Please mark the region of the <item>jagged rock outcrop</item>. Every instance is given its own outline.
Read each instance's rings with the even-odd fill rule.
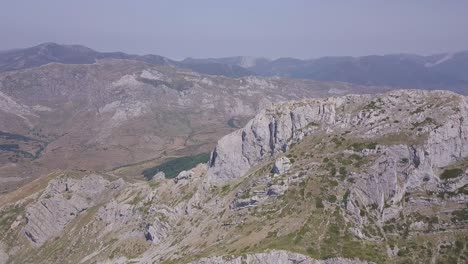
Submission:
[[[161,172],[156,173],[152,178],[153,181],[164,180],[166,176],[164,172],[160,171]]]
[[[267,195],[270,196],[279,196],[283,195],[288,188],[288,185],[272,185],[268,188],[267,193]]]
[[[111,182],[98,175],[89,175],[80,180],[76,180],[72,178],[61,178],[51,181],[44,192],[38,200],[38,201],[26,207],[26,224],[23,231],[27,238],[31,241],[33,245],[40,246],[49,239],[59,235],[64,228],[83,211],[94,205],[101,199],[103,195],[107,195],[114,190],[119,189],[123,184],[122,180]]]
[[[210,180],[213,184],[220,184],[235,180],[242,176],[254,165],[267,158],[288,150],[290,144],[315,130],[315,125],[321,123],[328,125],[334,125],[338,120],[336,113],[336,109],[343,105],[346,101],[346,99],[361,102],[371,97],[369,96],[351,96],[349,97],[335,97],[324,99],[314,99],[295,102],[290,102],[279,104],[263,110],[242,129],[234,132],[222,138],[218,143],[212,154],[208,176]]]
[[[273,167],[272,172],[276,174],[282,174],[289,170],[291,166],[291,162],[288,158],[283,156],[283,157],[278,158],[275,162]]]
[[[259,197],[255,196],[251,196],[253,197],[245,198],[240,198],[236,200],[235,201],[231,207],[232,209],[236,210],[244,208],[249,207],[255,206],[259,201],[260,200]]]
[[[177,183],[181,182],[182,183],[188,182],[193,175],[193,171],[189,170],[190,171],[183,171],[178,174],[174,179],[175,182]]]
[[[361,227],[368,224],[363,212],[364,208],[374,208],[379,225],[399,217],[404,197],[412,193],[422,192],[443,194],[449,192],[452,201],[459,205],[466,203],[467,197],[463,193],[468,180],[466,176],[466,161],[468,157],[468,124],[465,119],[468,115],[468,98],[446,91],[424,91],[402,90],[380,95],[352,95],[322,99],[314,99],[282,103],[266,109],[249,122],[245,127],[221,139],[213,152],[208,173],[208,183],[215,185],[223,185],[228,184],[246,175],[251,168],[265,161],[278,156],[273,166],[273,172],[279,174],[284,173],[290,166],[285,157],[278,155],[289,151],[292,145],[299,143],[306,137],[327,135],[336,146],[340,146],[345,137],[360,143],[353,143],[345,153],[359,159],[375,157],[370,166],[361,169],[353,174],[353,183],[348,189],[346,207],[348,213],[356,224]],[[417,208],[446,203],[439,198],[430,203],[425,199],[407,198],[408,202]],[[248,207],[256,204],[249,198],[235,201],[234,208]],[[460,171],[459,176],[447,178],[441,175],[446,171],[450,172],[452,167]],[[282,195],[276,188],[272,188],[268,192],[273,195]],[[412,229],[420,229],[421,225],[413,224]],[[336,168],[332,176],[338,175]],[[356,236],[363,237],[357,230]]]
[[[369,262],[341,258],[337,258],[324,260],[316,260],[301,254],[293,253],[285,251],[276,250],[264,253],[250,254],[238,257],[234,256],[224,256],[207,258],[199,260],[200,261],[191,262],[191,264],[269,264],[273,263],[284,264],[295,264],[299,263],[304,264],[364,264]]]
[[[123,226],[135,221],[141,220],[142,216],[134,211],[134,206],[130,204],[126,203],[120,203],[113,199],[103,206],[99,208],[96,218],[101,222],[105,223],[105,232],[111,232],[117,230]]]
[[[281,103],[262,111],[243,128],[226,136],[221,139],[212,154],[208,174],[210,181],[214,184],[226,183],[237,179],[245,174],[251,167],[268,158],[288,150],[291,144],[300,141],[305,135],[311,135],[322,128],[328,131],[339,129],[352,132],[370,138],[400,132],[405,129],[418,129],[419,134],[428,133],[425,145],[420,149],[413,149],[411,157],[417,167],[426,160],[432,166],[442,167],[468,156],[468,126],[464,119],[468,114],[467,98],[450,92],[438,91],[433,92],[401,90],[378,96],[364,95],[353,95],[323,99],[312,99],[294,102]],[[391,118],[395,119],[395,123],[383,122]],[[445,104],[438,103],[437,108],[435,100],[439,100]],[[422,128],[425,124],[434,125]],[[424,158],[430,154],[430,159]]]
[[[219,140],[217,146],[211,154],[209,165],[208,176],[209,182],[212,184],[223,184],[239,177],[246,173],[250,167],[248,160],[242,155],[243,151],[242,146],[243,130],[238,130],[225,136]]]
[[[170,226],[166,223],[163,222],[158,219],[156,219],[152,224],[148,224],[146,225],[145,236],[146,239],[154,243],[157,243],[168,236],[169,234]]]

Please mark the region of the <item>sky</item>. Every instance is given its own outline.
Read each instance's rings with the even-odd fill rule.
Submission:
[[[221,57],[241,55],[274,58],[282,57],[313,58],[324,56],[358,56],[374,54],[407,53],[430,54],[463,50],[468,50],[468,1],[464,0],[358,0],[160,0],[20,0],[0,0],[0,50],[29,47],[45,42],[55,42],[63,44],[81,44],[100,51],[121,51],[134,54],[158,54],[174,59],[182,59],[186,57]]]

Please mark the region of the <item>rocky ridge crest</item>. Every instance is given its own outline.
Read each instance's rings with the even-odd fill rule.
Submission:
[[[468,246],[464,240],[468,229],[467,209],[468,127],[464,119],[468,113],[468,98],[450,92],[434,91],[396,91],[385,94],[371,95],[354,95],[280,103],[265,109],[244,127],[222,138],[211,155],[210,162],[179,174],[175,179],[167,179],[161,175],[150,182],[127,183],[104,177],[85,175],[78,180],[57,179],[50,182],[45,192],[31,201],[20,200],[16,206],[2,208],[7,226],[0,226],[7,236],[3,247],[11,263],[23,263],[35,256],[39,263],[57,263],[46,253],[56,247],[65,247],[61,252],[73,249],[69,255],[69,262],[94,263],[269,263],[273,260],[310,263],[395,263],[421,261],[463,262],[468,259]],[[24,232],[44,225],[48,218],[40,216],[46,211],[43,204],[56,203],[57,228],[35,235],[40,245]],[[10,218],[17,211],[29,220]],[[112,192],[114,183],[119,183],[118,191]],[[21,248],[24,254],[18,255],[14,248]],[[93,183],[87,192],[80,189]],[[70,218],[69,212],[76,213],[79,217]],[[89,203],[85,197],[98,197]],[[67,188],[73,192],[68,200]]]

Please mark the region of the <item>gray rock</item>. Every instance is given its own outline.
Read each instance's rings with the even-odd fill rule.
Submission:
[[[398,138],[394,143],[369,146],[364,145],[352,152],[362,157],[376,157],[376,160],[353,175],[353,184],[349,190],[349,197],[346,207],[349,217],[358,227],[367,224],[367,218],[360,215],[364,206],[382,223],[398,217],[402,209],[401,202],[406,194],[414,192],[453,192],[467,184],[468,180],[466,173],[454,179],[442,180],[439,176],[444,168],[468,158],[468,123],[465,119],[468,115],[468,98],[447,91],[425,91],[401,90],[379,95],[352,95],[322,99],[310,99],[301,101],[280,103],[263,110],[243,128],[228,135],[220,140],[213,153],[208,172],[208,183],[216,185],[228,184],[244,176],[251,168],[286,152],[292,144],[302,141],[305,136],[324,135],[339,132],[346,132],[367,142],[377,142],[387,136]],[[275,161],[273,172],[279,174],[284,173],[290,165],[282,157]],[[254,201],[241,199],[234,202],[234,209],[257,205]],[[417,208],[422,208],[441,203],[437,201],[426,201],[418,200],[417,204],[408,204]],[[466,195],[460,194],[449,197],[452,202],[463,204],[467,199]],[[282,193],[280,189],[268,190],[272,196]],[[353,231],[358,236],[363,237],[359,228]],[[418,141],[413,142],[409,139],[408,134],[412,137]],[[436,106],[433,102],[446,102]]]
[[[192,170],[187,170],[189,171],[181,171],[174,179],[175,182],[177,183],[182,182],[184,183],[189,181],[193,175],[194,174]]]
[[[170,228],[169,225],[157,219],[155,222],[151,224],[147,224],[145,229],[146,229],[144,234],[146,239],[154,243],[157,243],[168,236]]]
[[[44,192],[37,201],[31,204],[26,207],[26,218],[27,222],[23,229],[25,235],[33,245],[40,246],[49,239],[58,236],[65,227],[82,212],[97,203],[106,190],[115,189],[123,183],[121,181],[117,181],[113,184],[98,175],[89,175],[79,180],[68,178],[60,178],[51,181]]]
[[[270,264],[274,263],[281,264],[295,264],[299,263],[304,264],[362,264],[370,262],[348,259],[340,258],[336,258],[324,260],[316,260],[303,255],[286,251],[278,250],[274,250],[266,253],[249,254],[242,256],[237,257],[235,256],[225,256],[206,258],[190,263],[193,264]]]
[[[286,185],[273,185],[269,187],[267,193],[268,196],[279,196],[283,195],[288,188],[288,186]]]
[[[421,128],[421,133],[428,132],[428,138],[423,147],[414,149],[408,148],[399,152],[410,159],[416,167],[420,167],[420,174],[427,172],[427,165],[442,167],[468,156],[468,126],[464,119],[468,114],[467,98],[450,92],[440,91],[424,91],[402,90],[382,95],[352,95],[322,99],[310,99],[301,101],[281,103],[263,110],[243,128],[224,137],[220,140],[212,154],[208,176],[209,182],[213,184],[224,184],[235,180],[244,175],[253,166],[279,153],[287,151],[292,143],[298,142],[306,135],[311,135],[318,131],[328,133],[338,129],[352,131],[359,136],[371,138],[393,133],[400,133],[403,128],[409,129]],[[451,100],[450,105],[435,108],[421,109],[414,102],[429,102],[435,98],[442,100]],[[384,153],[383,148],[374,150],[364,150],[363,155],[368,155],[375,152]],[[410,185],[416,185],[420,181],[419,177],[414,177],[410,179]],[[391,118],[402,121],[398,123],[382,122]],[[407,107],[409,113],[396,110]],[[441,123],[435,130],[436,125],[431,126],[430,122]],[[387,105],[392,105],[393,109],[389,109]],[[426,158],[424,153],[430,153]]]
[[[2,242],[0,242],[0,264],[6,264],[9,258],[9,256]]]
[[[103,206],[99,208],[96,216],[98,220],[104,222],[106,226],[106,231],[108,232],[113,231],[118,229],[122,227],[121,226],[140,219],[142,217],[135,213],[132,205],[125,203],[120,203],[113,199]]]
[[[286,157],[284,156],[279,158],[275,161],[274,166],[272,170],[273,173],[278,174],[282,174],[289,170],[291,167],[291,161]]]
[[[247,198],[243,198],[235,200],[231,207],[233,208],[231,209],[237,210],[249,207],[251,207],[256,206],[260,199],[256,196],[254,196]]]
[[[235,180],[242,176],[253,166],[264,160],[273,156],[273,155],[287,151],[292,143],[302,139],[304,135],[312,133],[316,129],[315,124],[321,123],[330,125],[337,124],[336,109],[345,103],[346,97],[336,97],[338,98],[317,99],[313,99],[295,102],[290,102],[278,104],[263,110],[243,128],[224,137],[220,140],[212,154],[208,175],[209,181],[213,184],[221,184]],[[371,96],[363,96],[358,100],[366,100]]]
[[[157,181],[165,179],[165,173],[161,171],[157,173],[153,176],[152,180],[154,181]]]

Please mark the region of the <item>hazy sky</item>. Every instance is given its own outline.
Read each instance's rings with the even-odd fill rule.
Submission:
[[[120,51],[139,54],[153,53],[177,59],[188,57],[216,57],[238,55],[262,56],[274,58],[287,56],[302,58],[310,58],[328,55],[357,55],[400,53],[414,53],[425,54],[468,49],[468,0],[394,0],[390,1],[368,0],[215,0],[69,0],[0,0],[0,50],[32,46],[44,42],[55,42],[67,44],[82,44],[100,51]]]

